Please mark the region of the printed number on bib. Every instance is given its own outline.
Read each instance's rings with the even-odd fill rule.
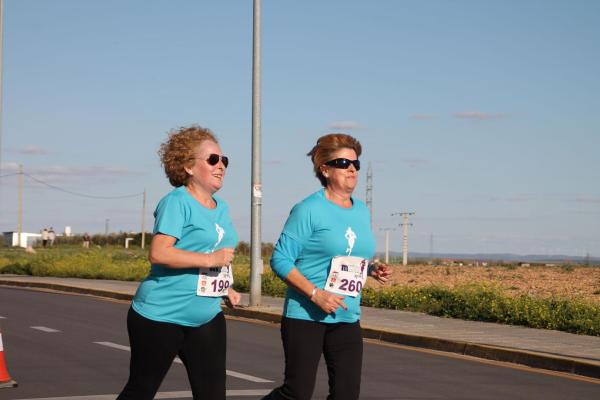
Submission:
[[[214,297],[220,297],[228,294],[228,289],[233,283],[232,265],[219,267],[207,269],[200,269],[199,273],[197,291],[197,296]]]
[[[368,260],[359,257],[349,256],[339,256],[332,259],[330,272],[325,285],[325,290],[334,293],[352,297],[356,297],[361,291],[366,280],[368,268]]]

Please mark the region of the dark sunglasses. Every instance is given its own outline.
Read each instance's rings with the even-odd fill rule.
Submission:
[[[221,156],[217,154],[210,154],[208,158],[206,160],[209,165],[214,166],[220,161],[218,160],[222,161],[223,165],[227,168],[229,163],[229,160],[227,156]]]
[[[338,159],[331,160],[327,162],[325,162],[325,165],[335,167],[333,168],[342,169],[348,169],[351,164],[354,165],[355,169],[358,171],[360,170],[360,162],[357,158],[357,160],[351,160],[344,158],[336,158]]]

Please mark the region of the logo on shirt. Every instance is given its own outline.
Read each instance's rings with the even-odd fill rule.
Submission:
[[[348,243],[348,247],[346,250],[348,256],[350,256],[355,243],[356,238],[357,238],[356,234],[352,231],[351,227],[348,227],[345,234],[345,237]]]
[[[212,251],[213,253],[222,240],[224,236],[225,232],[225,230],[220,226],[216,223],[215,222],[215,227],[217,234],[218,237],[217,241],[213,247]]]

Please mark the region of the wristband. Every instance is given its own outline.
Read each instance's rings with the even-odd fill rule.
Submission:
[[[312,301],[318,289],[316,286],[314,286],[311,292],[310,299]]]

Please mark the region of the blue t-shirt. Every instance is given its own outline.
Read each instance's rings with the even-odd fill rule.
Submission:
[[[153,263],[149,276],[140,285],[132,302],[133,309],[144,317],[156,321],[174,323],[186,326],[200,326],[212,320],[221,310],[221,297],[205,297],[196,295],[199,272],[199,268],[176,269]],[[155,219],[154,234],[163,234],[177,238],[174,248],[201,253],[208,253],[224,248],[236,248],[238,238],[231,221],[226,203],[216,196],[212,196],[217,205],[215,209],[206,208],[196,201],[187,191],[185,187],[180,186],[161,199],[154,213]]]
[[[328,200],[323,189],[308,197],[293,207],[283,229],[282,233],[275,247],[271,262],[271,267],[277,275],[284,279],[294,267],[311,282],[320,288],[324,288],[329,272],[332,258],[338,256],[355,256],[370,260],[375,254],[375,241],[371,228],[370,214],[366,204],[352,197],[353,206],[349,208],[343,208]],[[286,296],[283,313],[286,317],[327,323],[346,322],[355,322],[360,319],[360,295],[354,297],[346,296],[344,300],[348,310],[341,308],[331,314],[327,314],[304,295],[289,286]]]

